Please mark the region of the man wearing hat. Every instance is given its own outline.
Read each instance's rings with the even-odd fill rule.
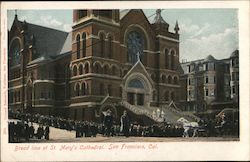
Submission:
[[[109,108],[106,112],[105,116],[104,117],[104,121],[105,131],[105,135],[109,137],[111,133],[111,129],[113,125],[113,117],[110,109]]]

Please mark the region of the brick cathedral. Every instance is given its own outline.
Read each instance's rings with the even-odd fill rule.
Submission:
[[[172,27],[161,17],[161,10],[156,10],[154,20],[150,22],[142,10],[73,10],[73,24],[71,33],[65,32],[29,23],[25,21],[19,21],[16,14],[12,27],[8,33],[9,55],[9,86],[8,91],[9,97],[9,110],[59,116],[76,120],[83,120],[96,121],[100,120],[104,112],[110,109],[115,118],[119,120],[119,118],[124,110],[127,110],[133,119],[145,123],[151,120],[157,121],[160,116],[165,116],[168,121],[175,120],[184,115],[172,110],[168,105],[175,107],[179,104],[184,93],[182,94],[180,77],[183,71],[179,61],[179,31],[178,22]]]

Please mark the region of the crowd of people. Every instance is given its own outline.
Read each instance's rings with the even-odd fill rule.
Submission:
[[[115,124],[111,111],[107,110],[104,116],[102,123],[98,123],[91,121],[75,121],[70,119],[66,119],[59,117],[45,115],[24,113],[18,112],[9,112],[9,118],[18,120],[10,120],[9,125],[9,142],[20,142],[21,138],[27,141],[32,138],[43,139],[49,140],[50,127],[56,127],[54,128],[64,129],[68,131],[75,131],[75,138],[86,137],[96,137],[98,133],[99,135],[110,137],[111,136],[123,136],[130,137],[128,136],[147,137],[182,137],[184,132],[183,125],[179,124],[162,123],[158,124],[150,125],[141,125],[135,122],[131,122],[126,110],[120,118],[120,123]],[[236,122],[232,123],[223,121],[216,121],[220,123],[219,124],[212,120],[198,122],[200,126],[197,136],[220,136],[224,134],[233,135],[237,134],[238,130],[238,126]],[[37,123],[39,125],[36,130],[33,123]],[[190,129],[188,133],[192,134],[193,129]]]
[[[48,125],[45,126],[41,124],[39,126],[36,130],[32,122],[29,122],[21,120],[22,121],[13,121],[9,122],[9,142],[22,142],[22,140],[28,141],[31,139],[35,138],[40,139],[45,138],[43,139],[49,140],[49,135],[50,129]]]

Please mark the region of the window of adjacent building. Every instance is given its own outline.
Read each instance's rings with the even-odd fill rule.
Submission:
[[[86,57],[86,33],[83,33],[82,36],[82,53],[83,57]]]
[[[77,35],[76,41],[77,47],[77,59],[81,58],[80,57],[80,35]]]
[[[232,86],[232,93],[235,94],[236,92],[236,87],[234,86]]]
[[[127,41],[126,39],[127,47],[127,56],[128,62],[134,64],[136,61],[137,63],[138,52],[141,56],[143,54],[144,46],[145,45],[144,36],[140,33],[136,31],[131,31],[127,36]]]
[[[214,89],[213,89],[211,90],[210,91],[210,96],[214,96],[215,94],[214,93]]]
[[[239,73],[236,72],[236,81],[239,81]]]
[[[207,71],[208,69],[208,63],[204,63],[203,67],[204,65],[204,70]]]
[[[209,77],[207,76],[205,76],[205,83],[209,83]]]
[[[215,70],[215,64],[213,62],[209,62],[208,65],[208,70],[212,70],[211,71]]]
[[[191,78],[188,78],[188,85],[191,85]]]
[[[79,17],[79,19],[87,16],[87,10],[80,10],[78,11]]]
[[[205,96],[209,96],[209,90],[207,89],[205,89]]]

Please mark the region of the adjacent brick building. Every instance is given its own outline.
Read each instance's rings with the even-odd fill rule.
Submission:
[[[182,86],[181,100],[182,106],[183,111],[191,111],[201,113],[203,112],[212,113],[220,111],[224,108],[239,108],[239,51],[235,50],[228,58],[220,60],[216,60],[213,56],[209,55],[205,59],[197,60],[189,62],[181,63],[183,71],[180,78],[180,82]]]

